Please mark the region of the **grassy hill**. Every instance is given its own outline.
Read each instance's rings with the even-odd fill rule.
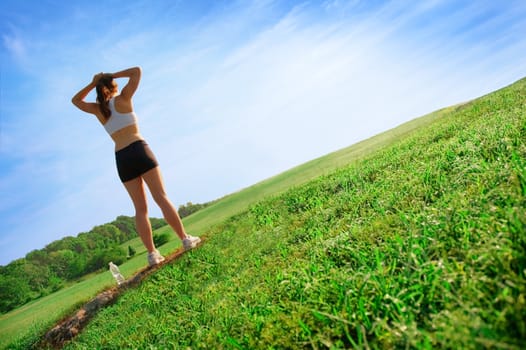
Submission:
[[[526,213],[526,79],[472,102],[439,111],[349,148],[318,159],[230,196],[187,218],[184,222],[191,231],[208,237],[206,244],[148,278],[136,289],[128,291],[113,305],[103,310],[73,342],[67,345],[67,349],[104,348],[337,348],[489,348],[518,349],[526,347]],[[23,348],[35,340],[28,336],[17,341],[12,348]]]

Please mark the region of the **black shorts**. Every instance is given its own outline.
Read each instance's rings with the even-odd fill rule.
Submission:
[[[126,182],[136,178],[142,175],[148,171],[158,166],[158,163],[153,153],[147,143],[143,139],[132,143],[126,147],[120,150],[115,153],[117,169],[120,178],[122,182]]]

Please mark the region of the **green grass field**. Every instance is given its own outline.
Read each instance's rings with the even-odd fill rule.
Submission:
[[[184,220],[191,234],[207,234],[207,243],[149,277],[137,288],[126,292],[115,304],[102,310],[66,349],[120,348],[212,348],[216,349],[293,348],[394,348],[517,349],[526,348],[526,214],[526,80],[466,104],[441,110],[348,148],[310,162],[227,197]],[[3,347],[26,349],[58,318],[112,282],[109,273],[98,275],[0,317]],[[146,264],[144,255],[140,255],[121,266],[127,276]],[[162,253],[174,250],[178,243],[175,239],[161,248]]]
[[[244,210],[250,205],[255,203],[270,195],[274,195],[282,192],[293,186],[297,186],[321,175],[326,174],[344,165],[361,158],[384,146],[389,144],[401,136],[433,121],[437,113],[414,120],[399,127],[347,148],[304,164],[257,184],[225,197],[213,205],[198,212],[183,220],[189,232],[200,235],[204,233],[211,227]],[[58,320],[75,310],[99,292],[113,285],[113,280],[108,272],[93,276],[87,276],[79,282],[51,295],[42,298],[6,314],[0,316],[0,348],[4,348],[9,344],[17,339],[21,339],[18,343],[25,344],[50,327]],[[145,249],[138,237],[122,245],[126,250],[129,244],[136,250],[136,256],[119,267],[126,278],[145,266]],[[175,238],[160,249],[162,253],[168,253],[177,249],[181,245]],[[168,226],[155,231],[157,233],[172,232]]]

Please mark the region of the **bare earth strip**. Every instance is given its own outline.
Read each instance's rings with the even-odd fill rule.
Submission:
[[[135,287],[141,283],[141,281],[159,269],[164,265],[169,264],[177,259],[185,253],[185,249],[181,247],[173,253],[165,257],[165,261],[157,265],[144,268],[118,286],[113,287],[100,293],[94,298],[88,302],[73,315],[65,318],[49,331],[45,335],[41,342],[41,346],[45,348],[50,346],[54,348],[59,349],[68,341],[72,339],[81,332],[81,331],[96,314],[101,309],[114,303],[122,293],[124,293],[127,289]],[[196,248],[204,244],[205,238],[201,236],[201,242]]]

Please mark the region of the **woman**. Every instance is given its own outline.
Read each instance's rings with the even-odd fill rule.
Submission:
[[[193,248],[200,242],[200,238],[191,236],[186,233],[180,218],[174,206],[166,195],[161,173],[156,158],[139,132],[136,116],[133,109],[132,98],[138,87],[141,76],[141,70],[138,66],[110,74],[99,73],[94,76],[92,82],[78,92],[72,99],[72,103],[81,110],[88,113],[94,114],[110,135],[115,144],[116,159],[118,174],[133,202],[136,213],[136,227],[140,237],[148,252],[148,262],[151,267],[165,260],[155,247],[152,237],[152,228],[148,217],[147,202],[144,185],[148,187],[155,201],[159,205],[165,219],[183,242],[183,247],[187,250]],[[85,98],[95,87],[97,96],[96,103],[85,102]],[[128,81],[119,94],[115,78],[128,78]]]

